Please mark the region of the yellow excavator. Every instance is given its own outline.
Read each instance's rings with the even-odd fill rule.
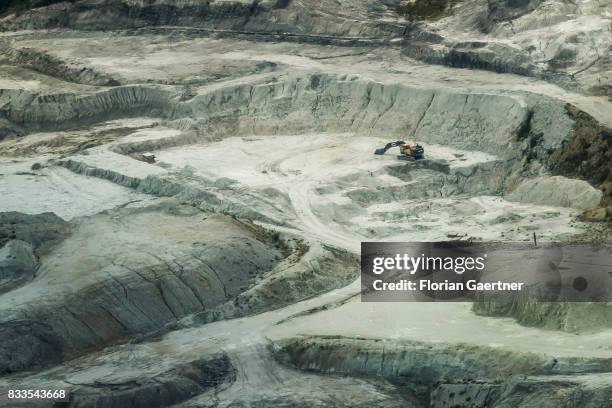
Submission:
[[[396,157],[401,160],[419,160],[424,158],[424,149],[420,144],[411,145],[403,141],[397,141],[388,143],[382,148],[376,149],[375,152],[376,155],[383,155],[391,148],[398,146],[400,150],[400,154]]]

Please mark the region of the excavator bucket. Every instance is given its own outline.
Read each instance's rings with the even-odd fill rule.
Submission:
[[[404,141],[397,141],[388,143],[387,144],[385,147],[381,148],[375,150],[374,154],[377,155],[384,155],[389,149],[393,147],[398,146],[405,143]]]

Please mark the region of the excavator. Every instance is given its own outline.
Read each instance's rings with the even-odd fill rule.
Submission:
[[[424,157],[424,149],[420,144],[411,145],[403,141],[396,141],[394,142],[386,143],[385,147],[374,150],[376,155],[384,155],[389,149],[394,147],[399,146],[400,154],[396,157],[401,160],[411,160],[411,161],[423,159]]]

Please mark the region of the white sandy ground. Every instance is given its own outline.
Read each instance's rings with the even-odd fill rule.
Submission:
[[[4,140],[0,145],[0,211],[19,211],[30,214],[53,212],[65,220],[81,216],[92,215],[104,210],[128,203],[151,200],[151,196],[140,194],[106,180],[78,175],[64,168],[56,166],[44,167],[38,170],[32,170],[31,166],[36,163],[46,165],[48,160],[60,158],[60,151],[95,138],[104,133],[112,137],[113,132],[133,128],[133,132],[122,138],[123,143],[141,140],[144,132],[146,139],[174,136],[178,131],[161,127],[150,128],[156,121],[152,118],[142,117],[116,120],[95,125],[86,130],[75,130],[33,133],[23,138]],[[136,175],[143,175],[137,172],[139,162],[109,151],[107,146],[102,148],[103,152],[109,157],[116,157],[119,163],[129,162],[127,166]],[[96,149],[91,149],[93,154],[91,160],[96,163]],[[163,171],[157,168],[149,168],[147,174],[156,170]]]
[[[158,160],[171,170],[177,170],[187,166],[196,174],[215,180],[223,177],[235,180],[246,189],[257,191],[271,187],[287,194],[297,215],[299,228],[313,237],[355,252],[359,252],[359,242],[363,240],[412,241],[448,239],[448,234],[489,240],[502,239],[529,240],[534,230],[544,239],[580,231],[580,225],[572,223],[576,210],[508,202],[500,197],[459,197],[412,200],[372,205],[365,209],[352,205],[344,193],[355,188],[385,186],[405,186],[409,184],[380,170],[388,166],[402,164],[396,158],[397,148],[391,149],[383,156],[374,155],[373,150],[386,144],[388,140],[378,137],[360,137],[350,134],[308,134],[293,136],[231,137],[215,143],[173,148],[154,152]],[[495,156],[480,152],[468,152],[437,145],[424,144],[427,159],[446,161],[453,168],[496,160]],[[494,223],[495,218],[510,214],[517,215],[511,222]],[[425,206],[429,207],[414,217],[414,209]],[[330,188],[338,192],[321,193],[316,189]],[[338,219],[346,216],[349,211],[355,212],[348,220]]]
[[[17,211],[32,214],[47,212],[53,212],[65,220],[69,220],[76,217],[94,214],[130,202],[151,200],[150,196],[140,194],[105,180],[80,176],[66,169],[59,167],[50,167],[32,173],[31,166],[41,158],[18,160],[0,157],[0,211]]]
[[[284,189],[308,179],[320,183],[327,180],[360,173],[377,171],[386,166],[400,163],[395,160],[398,148],[390,149],[385,156],[377,156],[373,154],[374,150],[385,145],[389,140],[383,137],[358,137],[351,133],[337,134],[314,134],[269,136],[231,137],[215,143],[173,148],[154,152],[160,162],[172,164],[175,168],[187,165],[195,169],[198,174],[211,178],[227,177],[254,188],[275,187]],[[428,158],[449,161],[449,165],[462,166],[494,160],[495,156],[481,152],[467,152],[443,146],[422,144],[426,148]],[[466,158],[461,160],[454,154],[463,154]]]

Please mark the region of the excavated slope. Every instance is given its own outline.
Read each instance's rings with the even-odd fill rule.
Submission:
[[[163,116],[170,120],[189,118],[188,126],[207,138],[240,135],[317,132],[353,132],[359,135],[383,135],[396,139],[417,136],[421,141],[495,154],[514,165],[510,173],[523,177],[528,174],[536,175],[545,170],[564,176],[584,178],[605,192],[605,201],[609,200],[611,177],[604,164],[610,153],[610,130],[585,113],[560,101],[539,95],[524,93],[501,95],[456,92],[443,89],[431,90],[393,84],[382,84],[355,76],[335,76],[314,74],[267,80],[252,84],[243,84],[208,90],[204,88],[186,101],[181,101],[174,92],[156,87],[134,86],[117,87],[87,95],[42,95],[5,92],[3,115],[16,126],[36,130],[64,129],[117,118],[141,115]],[[518,181],[509,180],[506,190],[513,189]],[[176,124],[184,129],[182,122]],[[184,141],[193,141],[193,136]]]

